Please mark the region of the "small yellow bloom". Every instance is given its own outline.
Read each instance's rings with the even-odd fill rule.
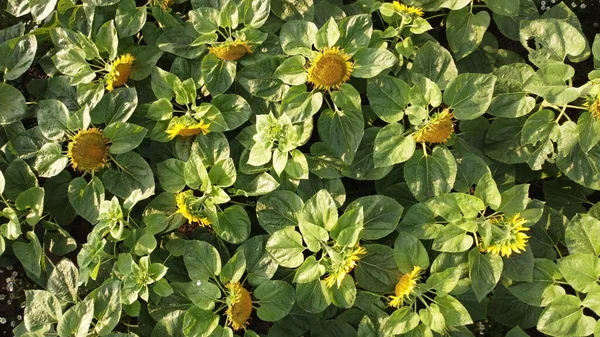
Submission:
[[[412,6],[408,6],[398,1],[393,1],[393,4],[394,8],[399,14],[414,17],[416,16],[421,17],[424,15],[424,11],[420,8],[419,8]]]
[[[252,50],[246,41],[234,41],[232,42],[226,42],[215,46],[209,47],[209,52],[213,54],[223,61],[234,61],[239,59],[247,54],[251,54]]]
[[[514,216],[507,220],[502,216],[490,219],[492,226],[492,237],[491,242],[487,245],[481,244],[480,250],[483,252],[488,252],[494,255],[508,257],[513,253],[519,253],[525,251],[527,242],[529,238],[524,232],[530,230],[530,228],[522,226],[526,223],[525,219],[520,217],[520,214],[515,214]]]
[[[105,77],[106,86],[106,90],[113,91],[115,87],[119,87],[125,85],[131,75],[132,65],[135,59],[131,54],[127,53],[115,59],[111,64],[108,65],[108,72]]]
[[[169,139],[173,139],[177,136],[184,136],[184,137],[197,135],[200,134],[207,135],[210,131],[210,123],[205,124],[203,121],[198,121],[190,117],[186,118],[182,117],[174,117],[171,121],[166,131]]]
[[[388,304],[392,307],[398,308],[403,305],[405,296],[407,299],[414,290],[420,278],[422,271],[419,266],[414,266],[413,270],[410,272],[401,276],[395,287],[395,296],[389,296],[390,303]]]
[[[177,212],[183,215],[187,219],[189,223],[197,223],[201,226],[210,227],[211,223],[209,219],[205,216],[199,215],[197,211],[193,210],[190,206],[191,202],[192,202],[196,199],[193,195],[193,191],[189,190],[177,193],[176,196]]]
[[[586,102],[585,101],[584,106],[588,108],[588,110],[594,118],[600,118],[600,94],[599,94],[595,96],[590,96]]]
[[[226,311],[228,324],[236,331],[246,327],[252,312],[252,299],[249,292],[237,282],[231,283],[230,281],[226,286],[229,292],[227,300],[228,307]]]
[[[79,130],[77,134],[70,139],[67,155],[70,160],[72,167],[77,170],[85,172],[92,172],[92,173],[106,165],[109,154],[109,148],[107,145],[108,140],[104,138],[100,129],[94,128],[86,130]]]
[[[415,133],[415,141],[419,143],[431,143],[436,144],[445,143],[450,138],[454,131],[454,125],[452,120],[453,114],[448,109],[444,109],[443,111],[434,115],[426,125]]]
[[[311,63],[310,67],[307,69],[308,77],[308,82],[312,84],[316,89],[322,89],[329,91],[332,89],[339,89],[341,85],[349,80],[353,70],[353,62],[351,61],[351,56],[347,54],[338,47],[333,47],[331,48],[324,48]]]
[[[339,289],[343,280],[347,274],[351,272],[356,265],[360,258],[359,256],[363,255],[367,253],[366,249],[364,247],[356,246],[354,250],[349,251],[345,256],[341,262],[337,263],[332,263],[332,270],[329,274],[325,279],[326,286],[330,288],[336,284]]]

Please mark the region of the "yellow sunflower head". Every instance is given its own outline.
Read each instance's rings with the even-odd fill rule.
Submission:
[[[75,136],[71,137],[70,141],[68,144],[68,150],[67,154],[73,168],[80,171],[93,173],[106,165],[109,155],[109,147],[107,144],[108,140],[104,138],[100,129],[94,128],[86,130],[79,130]]]
[[[526,245],[529,238],[524,232],[531,229],[523,226],[527,221],[517,213],[509,219],[505,219],[504,216],[495,217],[489,220],[492,226],[491,231],[491,239],[489,244],[482,243],[480,249],[483,252],[488,252],[494,255],[500,255],[504,257],[509,257],[513,253],[519,253],[526,250]]]
[[[232,42],[227,42],[223,43],[213,46],[209,47],[209,52],[213,54],[223,61],[234,61],[239,59],[247,54],[251,54],[252,51],[249,45],[246,41],[234,41]]]
[[[435,114],[426,125],[415,133],[415,141],[421,143],[429,143],[436,144],[445,143],[450,138],[454,131],[453,114],[448,109],[444,109],[443,111]]]
[[[421,276],[422,272],[421,268],[415,265],[412,271],[401,276],[395,287],[395,296],[389,296],[390,303],[388,304],[392,307],[398,308],[403,305],[404,299],[409,297],[409,296],[414,290]]]
[[[161,0],[160,3],[160,5],[161,9],[166,11],[168,9],[175,3],[175,0]]]
[[[239,330],[247,326],[252,312],[252,299],[248,290],[241,286],[239,282],[230,282],[225,286],[228,290],[227,303],[228,307],[226,311],[228,324],[232,327],[233,330]]]
[[[351,57],[338,47],[333,47],[331,48],[325,48],[319,52],[307,70],[308,76],[308,82],[312,84],[316,89],[322,89],[329,91],[332,89],[339,89],[341,85],[349,80],[353,70],[353,62],[351,61]]]
[[[399,14],[408,16],[413,17],[417,17],[415,16],[421,17],[424,15],[424,11],[420,8],[419,8],[412,6],[408,6],[398,1],[393,1],[393,6],[394,8]]]
[[[206,227],[210,227],[211,221],[204,215],[202,211],[197,210],[193,207],[192,203],[198,199],[193,194],[193,190],[189,190],[177,193],[176,196],[177,212],[183,215],[187,219],[189,223],[196,223],[201,226]]]
[[[207,135],[210,131],[210,123],[204,123],[202,120],[198,121],[191,117],[183,116],[181,117],[176,117],[172,118],[166,130],[169,139],[173,139],[177,136],[182,136],[186,137],[200,134]]]
[[[347,274],[351,272],[356,265],[359,260],[360,260],[360,256],[366,254],[366,249],[357,245],[354,249],[346,252],[339,261],[334,261],[332,258],[331,265],[331,270],[328,275],[325,279],[326,286],[330,288],[335,285],[339,288],[343,280]]]
[[[105,76],[106,90],[113,91],[115,87],[119,87],[125,85],[131,75],[132,65],[135,59],[131,54],[127,53],[117,58],[111,63],[108,66],[108,72]]]
[[[587,100],[584,104],[584,106],[588,108],[588,110],[594,118],[600,118],[600,94],[599,94],[595,96],[589,96]]]

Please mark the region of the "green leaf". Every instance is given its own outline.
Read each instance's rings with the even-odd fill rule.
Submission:
[[[43,254],[42,247],[37,237],[34,232],[31,231],[26,233],[26,237],[30,240],[29,243],[21,242],[14,242],[12,246],[14,254],[18,259],[25,270],[35,276],[40,277],[42,272],[41,265]]]
[[[404,169],[404,176],[410,190],[417,200],[424,201],[440,194],[449,192],[453,187],[457,172],[457,167],[456,162],[452,154],[446,147],[440,146],[436,146],[431,154],[424,154],[422,150],[416,150],[413,156],[406,163]]]
[[[438,305],[432,302],[427,308],[419,310],[419,316],[423,324],[432,330],[441,334],[446,330],[446,325],[445,318],[442,314]]]
[[[104,23],[99,29],[96,35],[95,39],[95,43],[97,47],[100,52],[106,51],[110,59],[115,59],[117,55],[118,41],[118,37],[114,19]]]
[[[325,282],[318,279],[307,283],[298,283],[296,287],[296,302],[300,308],[310,313],[319,313],[325,310],[331,304],[331,299],[326,287]]]
[[[574,27],[564,20],[554,19],[538,19],[530,21],[525,20],[521,22],[519,38],[522,44],[529,52],[528,57],[531,62],[539,68],[543,68],[551,64],[561,64],[565,59],[567,55],[572,56],[578,56],[583,52],[586,46],[586,41],[583,35]],[[527,41],[534,40],[537,49],[530,48]]]
[[[95,223],[98,220],[100,203],[104,200],[104,186],[98,177],[93,177],[89,183],[83,177],[74,178],[69,185],[68,192],[68,197],[69,201],[77,213],[78,214],[91,223]]]
[[[562,274],[569,284],[571,286],[577,291],[586,293],[597,287],[600,274],[600,259],[594,254],[574,253],[558,260],[558,265]]]
[[[121,289],[121,281],[114,281],[93,290],[90,294],[94,300],[94,317],[97,321],[95,325],[95,332],[100,336],[109,334],[117,325],[120,319],[122,307],[120,299]]]
[[[300,221],[316,225],[321,227],[327,230],[331,230],[338,220],[338,214],[335,202],[328,191],[325,189],[321,189],[306,202],[303,206],[300,213]]]
[[[63,259],[55,266],[49,278],[46,286],[47,290],[51,292],[60,300],[65,303],[76,303],[78,298],[77,290],[78,292],[79,273],[75,265],[69,259]]]
[[[311,57],[312,53],[312,46],[315,41],[315,37],[317,33],[317,27],[314,23],[305,21],[289,21],[281,26],[280,39],[281,47],[286,54],[291,55],[302,55],[306,57]]]
[[[381,329],[386,336],[390,336],[407,333],[416,328],[420,321],[419,315],[412,311],[410,307],[402,307],[393,311],[393,312],[385,321]]]
[[[461,74],[449,82],[443,96],[443,102],[448,105],[453,111],[455,117],[460,120],[472,120],[484,114],[491,104],[494,88],[496,81],[496,76],[489,74]]]
[[[27,329],[31,331],[35,331],[40,329],[49,324],[57,323],[62,316],[62,311],[60,301],[51,293],[44,290],[25,290],[26,303],[24,315],[24,324]]]
[[[363,246],[367,250],[367,254],[361,257],[356,268],[355,267],[354,274],[357,282],[360,287],[366,290],[374,292],[389,292],[393,291],[394,287],[398,280],[400,273],[393,258],[394,252],[391,247],[378,244],[369,244]]]
[[[451,223],[444,226],[438,233],[432,245],[432,249],[442,252],[456,253],[465,251],[473,246],[473,237],[469,235],[467,231]]]
[[[122,122],[115,122],[106,126],[106,128],[102,131],[104,136],[110,139],[111,143],[110,150],[111,154],[119,154],[131,151],[137,148],[144,138],[148,131],[147,129],[141,126],[134,124]]]
[[[211,104],[219,110],[225,121],[226,127],[226,131],[235,129],[239,127],[247,121],[252,113],[252,109],[247,101],[241,96],[233,94],[223,94],[215,97],[211,100]],[[224,149],[219,149],[223,151]]]
[[[492,12],[502,15],[509,16],[516,16],[519,12],[519,1],[514,1],[492,0],[485,0],[485,3]]]
[[[221,270],[221,259],[219,254],[215,247],[208,243],[203,241],[194,240],[192,241],[186,241],[185,246],[184,262],[187,269],[189,277],[193,280],[206,280],[210,277],[214,277],[220,274]]]
[[[288,58],[281,63],[277,68],[273,74],[273,77],[278,79],[289,85],[300,85],[306,83],[308,77],[306,69],[304,68],[306,61],[304,57],[300,55],[296,55]]]
[[[37,41],[34,35],[29,34],[24,36],[18,37],[7,41],[0,44],[0,68],[4,74],[4,79],[9,80],[16,80],[30,68],[35,56],[37,48]]]
[[[522,185],[517,185],[501,193],[502,203],[501,201],[500,207],[495,211],[503,212],[508,215],[518,213],[524,211],[528,204],[530,200],[528,196],[529,194],[529,184],[520,184]]]
[[[271,280],[263,283],[256,288],[253,293],[255,298],[258,299],[259,308],[257,310],[257,315],[261,320],[269,322],[274,322],[279,320],[286,316],[290,311],[295,300],[295,293],[293,287],[284,281],[276,280]]]
[[[593,118],[589,112],[585,111],[579,117],[577,121],[578,137],[579,144],[582,149],[587,152],[597,144],[600,140],[600,122],[597,118]]]
[[[546,259],[535,259],[534,264],[533,276],[531,282],[516,282],[507,288],[511,293],[524,303],[535,306],[545,307],[556,298],[565,294],[565,290],[555,282],[563,278],[557,265],[551,261]]]
[[[218,325],[219,316],[209,310],[204,310],[196,306],[191,306],[185,313],[182,326],[182,329],[186,336],[194,336],[203,337],[212,336],[211,332],[212,333]]]
[[[458,76],[458,70],[449,51],[437,43],[436,42],[428,41],[417,51],[413,64],[412,71],[428,78],[437,84],[441,90],[445,89],[449,82]]]
[[[31,13],[34,18],[35,22],[41,22],[49,16],[52,12],[56,6],[57,0],[52,0],[48,1],[42,0],[29,0],[29,6],[31,10]]]
[[[67,167],[69,160],[67,156],[63,154],[62,147],[60,143],[46,143],[40,149],[37,155],[34,167],[38,173],[39,177],[49,178],[59,174]]]
[[[90,299],[86,299],[86,300],[75,305],[66,311],[59,322],[57,328],[58,335],[61,337],[71,337],[69,336],[82,337],[87,336],[87,333],[93,318],[94,301]]]
[[[492,176],[491,173],[487,173],[482,176],[476,185],[474,196],[480,199],[484,202],[485,206],[489,206],[493,209],[499,209],[501,202],[501,195],[498,189],[497,185]]]
[[[466,7],[459,10],[451,11],[447,18],[447,24],[446,35],[451,49],[455,55],[458,61],[475,51],[482,41],[485,33],[490,23],[490,15],[485,11],[481,11],[474,14]]]
[[[525,91],[541,96],[550,103],[555,104],[567,104],[578,98],[580,94],[580,89],[567,85],[566,81],[571,80],[575,73],[574,68],[568,65],[560,63],[550,64],[541,68],[525,82],[524,87]]]
[[[333,47],[338,40],[340,36],[340,31],[338,26],[334,18],[330,17],[325,23],[317,32],[315,38],[314,45],[317,50],[321,50],[326,47]]]
[[[537,329],[543,333],[555,336],[587,336],[593,333],[596,322],[594,318],[584,315],[580,299],[572,295],[564,295],[557,298],[545,308],[541,315],[537,324]]]
[[[264,0],[260,1],[246,0],[242,0],[240,9],[241,15],[241,21],[247,26],[255,28],[260,28],[267,20],[269,16],[270,12],[270,1],[266,1]]]
[[[355,283],[353,278],[349,275],[345,275],[339,288],[337,285],[328,288],[329,294],[331,298],[333,304],[339,308],[350,309],[354,304],[356,299],[357,291]]]
[[[0,125],[4,125],[13,123],[19,121],[25,117],[27,113],[26,110],[25,98],[24,97],[19,90],[8,84],[4,83],[0,83],[0,110],[2,110],[2,114],[0,114]]]
[[[136,3],[135,0],[120,0],[116,13],[115,20],[117,30],[121,38],[132,36],[138,33],[146,22],[147,12],[147,6],[136,7]]]
[[[138,98],[136,88],[119,88],[109,93],[104,95],[98,104],[90,112],[92,123],[97,124],[104,124],[109,125],[114,122],[126,122],[133,114],[138,104]]]
[[[233,83],[236,76],[236,62],[230,61],[223,61],[213,54],[208,54],[203,58],[201,67],[202,77],[208,90],[212,96],[216,96],[225,92]]]
[[[493,71],[493,75],[497,76],[497,81],[494,90],[494,96],[490,108],[490,113],[496,116],[511,118],[520,117],[529,113],[535,107],[535,99],[528,96],[523,88],[525,82],[535,73],[533,69],[530,65],[523,63],[512,63],[501,67]]]
[[[280,229],[297,226],[299,214],[303,206],[303,203],[300,197],[291,192],[282,190],[280,191],[275,191],[260,198],[257,203],[256,210],[258,220],[260,225],[270,234],[272,234]]]
[[[413,156],[416,144],[413,136],[404,137],[403,134],[404,128],[402,124],[394,123],[385,126],[378,131],[374,144],[374,148],[373,159],[376,167],[387,167],[407,161]]]
[[[291,268],[295,268],[301,265],[304,260],[302,252],[306,249],[302,244],[302,236],[292,228],[285,228],[272,233],[266,244],[266,250],[277,263],[283,267]]]
[[[363,120],[362,114],[358,111],[353,110],[341,111],[328,110],[322,111],[318,121],[318,132],[322,140],[331,151],[335,155],[342,159],[345,163],[349,164],[353,162],[356,153],[364,133]]]
[[[490,292],[494,289],[499,280],[502,273],[503,265],[503,259],[499,256],[488,254],[482,254],[477,246],[469,252],[469,276],[471,279],[471,287],[480,303],[486,296]]]
[[[181,310],[174,310],[176,311],[171,311],[161,318],[156,324],[152,330],[151,337],[184,337],[183,328],[183,324],[185,311]]]
[[[229,243],[238,244],[247,240],[250,234],[251,227],[251,223],[247,213],[243,207],[239,205],[233,205],[218,213],[218,222],[214,223],[212,226],[218,236]]]
[[[382,238],[393,232],[396,228],[399,222],[404,208],[396,201],[389,197],[381,195],[374,195],[360,198],[356,200],[347,206],[345,213],[355,209],[362,209],[364,213],[363,218],[363,229],[361,237],[368,240],[377,240]]]
[[[445,295],[439,296],[439,295],[434,298],[435,302],[438,306],[440,311],[444,317],[445,322],[447,326],[451,327],[468,325],[473,323],[470,314],[462,303],[453,297],[449,295]]]
[[[362,48],[357,50],[353,56],[354,64],[352,72],[352,76],[359,78],[372,78],[383,72],[385,70],[397,64],[397,58],[391,52],[386,49],[372,48]]]
[[[571,254],[575,254],[579,253],[586,254],[600,255],[600,232],[596,229],[600,228],[600,220],[586,214],[576,214],[570,221],[566,227],[565,232],[565,243]]]
[[[161,188],[168,192],[175,193],[181,191],[186,185],[184,177],[184,172],[185,162],[174,158],[170,158],[166,160],[157,164],[157,176],[159,180]]]
[[[336,45],[341,47],[346,53],[353,55],[361,48],[366,48],[370,42],[373,29],[370,15],[366,14],[360,14],[347,17],[339,21],[338,25],[340,32],[340,37],[336,44]]]
[[[430,264],[429,257],[427,251],[419,239],[411,234],[403,232],[399,234],[394,243],[394,259],[399,270],[404,274],[411,272],[415,266],[419,266],[423,270],[427,270]]]
[[[293,20],[299,20],[303,19],[308,20],[312,20],[314,15],[314,4],[312,0],[271,0],[271,9],[274,14],[281,19],[286,21]]]
[[[401,120],[404,115],[404,111],[407,107],[410,88],[408,84],[402,80],[391,76],[381,75],[368,82],[367,91],[367,95],[369,99],[370,106],[380,119],[388,123],[393,123]],[[401,137],[401,131],[396,135]]]
[[[311,255],[312,256],[307,257],[301,266],[297,268],[295,273],[293,281],[295,283],[306,283],[311,282],[317,280],[325,273],[326,269],[321,263],[317,262],[315,256]]]
[[[11,162],[7,169],[4,171],[5,183],[5,187],[4,192],[5,196],[11,200],[15,200],[21,192],[38,185],[37,178],[27,164],[23,159],[17,158]]]
[[[119,169],[109,168],[102,176],[102,180],[108,191],[123,199],[128,198],[134,191],[138,190],[140,194],[139,196],[140,200],[147,198],[154,194],[155,185],[152,171],[148,163],[138,154],[134,152],[126,152],[128,153],[118,154],[114,159],[117,164]]]
[[[68,109],[62,102],[54,99],[44,100],[39,102],[39,109],[37,115],[38,125],[40,126],[40,130],[44,135],[47,138],[51,140],[56,140],[61,139],[64,135],[64,131],[69,130],[68,123],[69,118],[70,118]]]

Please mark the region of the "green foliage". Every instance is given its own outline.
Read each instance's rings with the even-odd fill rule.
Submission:
[[[558,4],[541,14],[532,0],[408,0],[404,2],[295,0],[115,0],[54,1],[4,1],[0,19],[0,266],[17,263],[38,288],[25,291],[24,319],[13,329],[14,336],[204,337],[435,336],[600,336],[600,215],[597,204],[600,185],[600,37],[565,4]]]

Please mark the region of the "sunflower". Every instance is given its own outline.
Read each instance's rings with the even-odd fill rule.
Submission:
[[[229,293],[227,299],[227,303],[228,307],[226,311],[228,324],[236,331],[241,329],[248,325],[248,319],[250,318],[252,311],[252,299],[248,290],[241,286],[239,282],[230,283],[230,281],[226,286]]]
[[[209,52],[213,54],[220,59],[224,61],[234,61],[239,59],[247,54],[251,54],[252,50],[246,41],[235,41],[231,42],[227,42],[213,46],[209,47]]]
[[[351,61],[351,56],[347,54],[338,47],[333,47],[331,48],[325,48],[319,52],[307,70],[309,83],[313,84],[316,89],[322,89],[329,91],[332,89],[339,89],[341,85],[349,80],[353,70],[353,62]]]
[[[161,9],[166,11],[168,9],[173,6],[173,5],[175,2],[175,0],[162,0],[161,2],[160,0],[160,5]]]
[[[339,288],[345,276],[353,270],[360,258],[359,256],[366,254],[366,249],[357,245],[353,250],[347,252],[345,256],[338,263],[332,262],[331,270],[329,274],[325,279],[325,283],[327,287],[331,288],[335,284]]]
[[[482,243],[480,248],[482,252],[488,252],[494,255],[500,255],[504,257],[509,257],[513,253],[519,253],[526,250],[526,245],[529,238],[524,232],[531,229],[523,226],[527,221],[517,213],[514,216],[507,220],[502,216],[496,217],[489,220],[492,225],[491,238],[489,244]]]
[[[390,303],[388,304],[392,307],[398,308],[403,305],[405,296],[407,298],[414,290],[420,278],[422,271],[419,266],[414,266],[412,271],[401,276],[395,287],[395,296],[389,296]]]
[[[424,15],[424,11],[420,8],[419,8],[412,6],[408,6],[398,1],[393,1],[393,6],[396,11],[400,14],[402,15],[406,15],[411,17],[415,17],[416,16],[421,17]]]
[[[68,146],[68,150],[67,154],[73,168],[80,171],[87,172],[94,172],[106,165],[109,154],[109,148],[107,144],[108,140],[104,138],[100,129],[94,128],[86,130],[79,130],[77,134],[71,138]]]
[[[600,94],[599,94],[595,96],[590,96],[584,104],[584,106],[588,108],[588,110],[594,118],[600,118]]]
[[[435,143],[433,144],[445,143],[451,136],[454,131],[454,125],[452,119],[453,115],[447,108],[442,111],[434,115],[426,125],[415,133],[415,141],[421,143]]]
[[[176,196],[177,212],[183,215],[187,219],[189,223],[196,223],[201,226],[206,227],[210,227],[211,223],[209,219],[205,216],[201,216],[198,211],[192,209],[191,204],[196,199],[193,195],[193,191],[188,190],[186,191],[177,193]]]
[[[108,72],[105,76],[106,86],[106,90],[113,91],[115,87],[119,87],[125,85],[131,75],[132,65],[135,59],[131,54],[127,53],[117,58],[111,63],[108,66]]]
[[[191,117],[183,116],[181,117],[174,117],[170,122],[166,131],[169,139],[172,139],[179,135],[184,137],[197,135],[200,134],[207,135],[210,131],[210,123],[206,124],[202,121],[198,121]]]

